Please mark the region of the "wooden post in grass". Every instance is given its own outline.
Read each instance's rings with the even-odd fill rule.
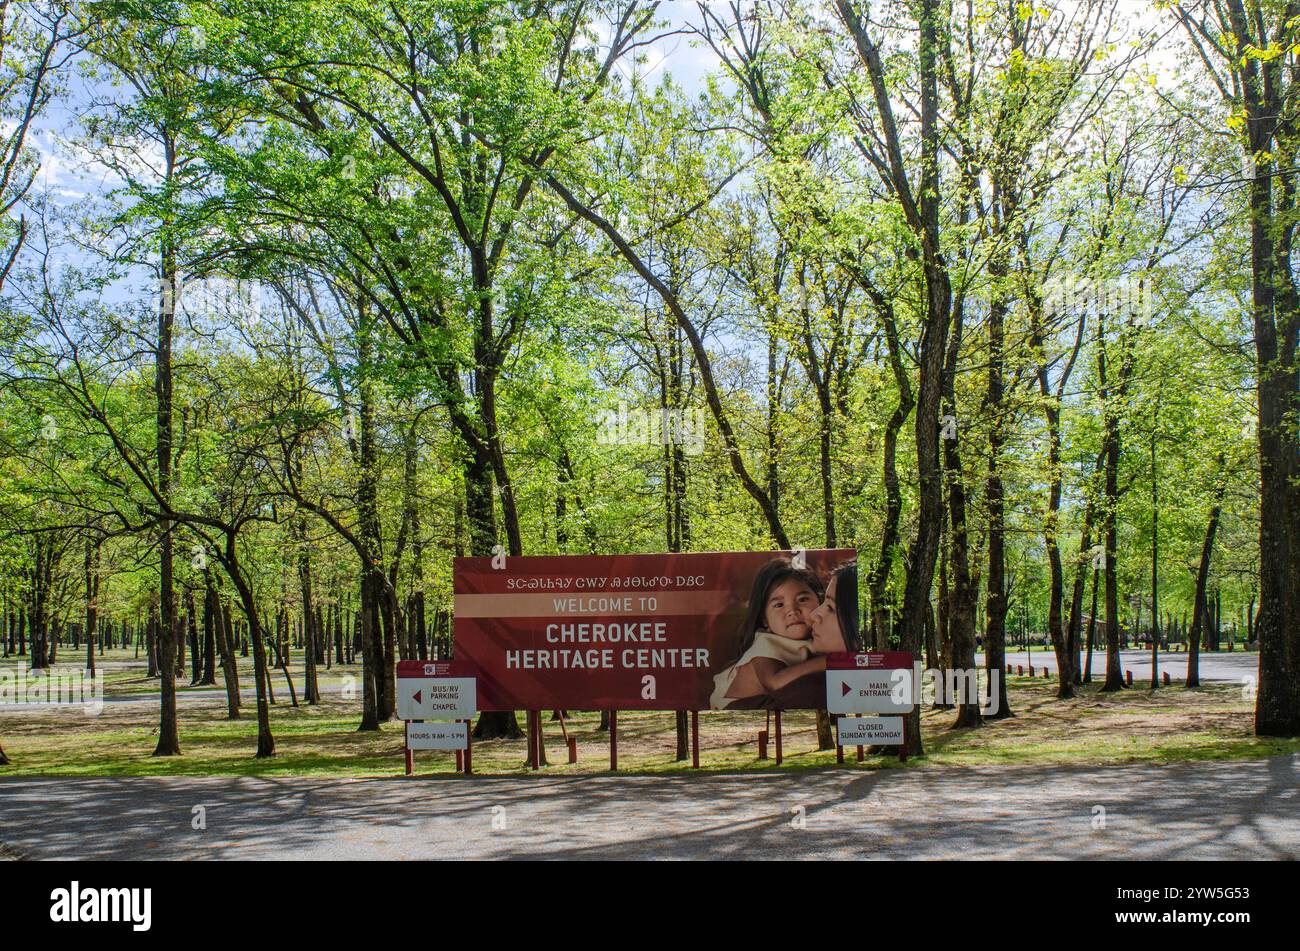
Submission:
[[[559,718],[568,755],[568,762],[571,764],[576,764],[578,760],[577,755],[576,737],[568,735],[566,719],[564,715],[564,711],[559,711]]]
[[[611,709],[609,713],[610,760],[610,771],[616,771],[618,767],[617,762],[618,749],[617,742],[617,710]]]

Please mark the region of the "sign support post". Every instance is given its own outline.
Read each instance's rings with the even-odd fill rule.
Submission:
[[[775,765],[780,766],[783,760],[782,745],[782,718],[780,709],[775,709],[774,714],[775,744]]]
[[[539,731],[540,721],[540,711],[530,710],[527,714],[527,725],[529,744],[529,763],[532,770],[540,769],[541,747]]]
[[[691,710],[692,752],[692,767],[698,769],[699,767],[699,710]]]
[[[568,764],[575,764],[578,762],[577,753],[577,737],[568,735],[565,711],[559,709],[558,713],[568,758]]]
[[[617,710],[611,709],[609,713],[610,755],[610,771],[617,771],[617,757],[618,753],[617,738]]]

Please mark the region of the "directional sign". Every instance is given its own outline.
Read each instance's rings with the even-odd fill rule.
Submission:
[[[455,720],[472,718],[476,711],[476,681],[472,678],[398,678],[397,683],[397,712],[400,720]]]
[[[899,715],[885,717],[842,717],[837,720],[838,740],[840,746],[867,745],[902,745],[904,741],[903,736],[903,718]]]
[[[905,670],[868,669],[864,670],[826,670],[827,710],[832,713],[904,713],[912,710],[910,677],[912,672]]]
[[[476,714],[477,694],[477,683],[471,667],[463,663],[406,661],[398,664],[396,693],[398,718],[405,720],[458,720],[471,718]]]
[[[408,725],[407,748],[411,750],[462,750],[468,748],[468,724],[464,722],[438,723],[412,723]]]

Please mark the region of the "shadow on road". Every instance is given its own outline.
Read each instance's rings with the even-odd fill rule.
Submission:
[[[854,768],[721,775],[428,778],[337,781],[290,778],[21,779],[0,781],[0,843],[34,858],[557,858],[942,858],[1295,858],[1300,856],[1300,755],[1260,760],[1182,763],[1170,766],[921,768],[865,770]],[[201,814],[207,829],[193,828]]]

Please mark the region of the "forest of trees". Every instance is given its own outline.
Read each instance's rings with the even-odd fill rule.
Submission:
[[[226,683],[231,717],[241,716],[235,657],[253,656],[259,757],[276,750],[267,689],[291,649],[305,659],[304,702],[318,702],[317,667],[359,660],[361,730],[393,718],[395,661],[450,649],[452,556],[857,547],[867,642],[911,651],[935,666],[971,668],[982,649],[990,678],[1001,678],[1007,649],[1035,639],[1052,647],[1062,700],[1086,682],[1122,689],[1121,644],[1258,645],[1257,734],[1300,736],[1300,294],[1292,255],[1300,126],[1300,3],[1280,0],[757,0],[668,4],[641,0],[0,0],[0,642],[36,667],[93,661],[104,645],[143,644],[162,697],[156,754],[182,752],[176,683]],[[517,730],[510,714],[482,717],[481,735]],[[980,706],[960,703],[956,723],[978,726]]]

